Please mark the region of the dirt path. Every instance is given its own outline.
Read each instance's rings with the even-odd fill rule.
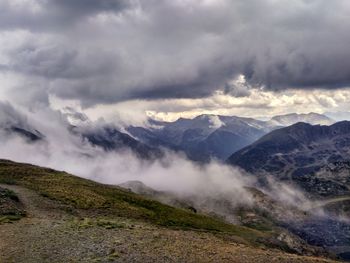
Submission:
[[[52,228],[58,225],[63,221],[68,220],[69,216],[62,210],[65,207],[37,194],[32,191],[22,187],[13,185],[0,185],[0,187],[9,189],[15,192],[24,206],[27,216],[19,221],[11,224],[0,225],[0,262],[3,262],[1,259],[6,259],[6,262],[18,262],[16,258],[20,255],[25,258],[29,255],[34,248],[36,241],[43,240],[47,237],[45,230]]]
[[[0,225],[0,263],[24,263],[85,262],[172,262],[176,263],[187,262],[236,262],[243,263],[248,262],[259,263],[272,262],[299,263],[316,262],[333,262],[324,259],[291,255],[275,250],[267,250],[252,248],[243,244],[239,244],[233,240],[228,241],[209,233],[173,230],[156,227],[142,222],[137,222],[119,218],[113,218],[113,222],[118,224],[118,227],[110,229],[94,224],[93,221],[80,220],[65,212],[65,207],[55,202],[24,188],[17,186],[0,185],[2,187],[14,190],[25,206],[28,216],[18,222]]]
[[[59,205],[58,203],[39,195],[32,191],[23,187],[15,185],[6,185],[0,184],[0,187],[9,189],[16,193],[20,200],[23,204],[27,213],[27,217],[22,220],[26,221],[30,221],[34,219],[59,219],[63,217],[66,217],[66,213],[59,209],[63,209],[66,207],[63,205]]]

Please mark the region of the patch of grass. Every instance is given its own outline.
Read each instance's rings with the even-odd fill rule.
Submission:
[[[19,220],[24,216],[21,215],[0,215],[0,224],[8,223],[12,223]]]
[[[98,219],[96,223],[97,225],[98,226],[103,227],[107,229],[109,229],[124,228],[128,226],[124,223],[121,223],[115,220],[102,219]]]
[[[172,207],[153,200],[148,199],[117,187],[101,184],[88,180],[73,176],[67,173],[39,167],[28,164],[21,164],[9,161],[0,161],[0,181],[9,178],[16,184],[26,187],[35,191],[44,196],[71,206],[76,209],[86,209],[97,214],[120,217],[141,220],[165,227],[206,231],[223,232],[239,236],[253,243],[260,238],[266,236],[263,232],[245,227],[228,224],[220,220],[199,214],[195,214],[189,211]],[[110,222],[102,222],[98,223],[104,226],[113,228],[118,226]],[[92,222],[87,221],[82,224],[88,226]]]
[[[77,218],[74,218],[72,222],[70,222],[70,227],[85,228],[96,227],[96,226],[105,228],[106,229],[112,229],[123,228],[132,227],[130,226],[124,222],[120,222],[119,220],[103,218],[85,218],[81,219]]]
[[[272,225],[268,224],[265,222],[254,222],[245,224],[243,224],[247,227],[252,228],[257,230],[266,232],[269,231],[273,231],[274,229]]]

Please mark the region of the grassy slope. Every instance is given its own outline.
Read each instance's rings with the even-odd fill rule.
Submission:
[[[171,207],[129,192],[120,188],[101,184],[88,180],[73,176],[64,172],[59,172],[51,169],[43,168],[27,164],[22,164],[4,160],[0,160],[0,183],[20,185],[35,191],[51,199],[56,200],[69,205],[74,208],[87,210],[97,214],[123,217],[141,220],[162,226],[175,228],[188,229],[193,229],[226,233],[240,237],[247,242],[251,244],[257,244],[259,239],[270,236],[269,234],[249,228],[227,224],[217,219],[193,213],[189,211]]]

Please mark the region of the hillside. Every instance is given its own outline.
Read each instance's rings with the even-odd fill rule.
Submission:
[[[0,262],[107,262],[221,262],[331,262],[324,259],[291,255],[276,249],[284,249],[283,243],[273,242],[274,232],[227,224],[218,219],[195,213],[189,210],[174,208],[132,193],[117,187],[100,184],[61,172],[26,164],[22,164],[1,160],[0,165],[0,180],[1,188],[0,201],[1,207],[15,205],[15,211],[22,211],[16,220],[10,224],[6,221],[0,223]],[[8,210],[0,210],[1,218],[8,216]]]
[[[349,194],[350,192],[349,169],[347,164],[350,159],[350,122],[344,121],[329,126],[313,125],[302,123],[298,123],[288,127],[276,130],[264,136],[259,140],[237,152],[228,159],[228,163],[241,167],[247,171],[257,175],[263,175],[268,174],[278,179],[286,181],[291,181],[297,184],[307,192],[317,196],[333,196]]]

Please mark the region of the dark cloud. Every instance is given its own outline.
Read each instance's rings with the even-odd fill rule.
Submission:
[[[129,6],[131,2],[124,0],[68,0],[49,0],[47,6],[52,7],[50,6],[56,7],[60,9],[64,12],[70,13],[75,15],[82,16],[93,14],[101,12],[117,12]]]
[[[15,28],[27,29],[33,31],[37,31],[64,30],[67,28],[72,27],[78,22],[84,22],[84,20],[90,16],[103,12],[110,13],[118,13],[131,6],[131,1],[125,0],[37,0],[27,1],[23,0],[9,1],[4,0],[0,2],[0,28],[7,29],[17,29]]]
[[[21,43],[0,49],[0,54],[8,59],[6,63],[0,63],[0,71],[10,71],[24,76],[33,83],[33,78],[40,78],[40,87],[46,82],[45,92],[64,98],[77,99],[87,106],[103,103],[111,103],[130,99],[179,98],[192,98],[205,97],[220,89],[233,96],[249,96],[249,89],[228,84],[240,74],[244,74],[249,86],[262,86],[266,89],[278,90],[292,88],[336,88],[350,86],[350,54],[349,50],[350,4],[348,0],[298,0],[294,1],[226,0],[211,1],[207,0],[151,0],[147,1],[85,0],[39,0],[0,1],[0,29],[8,35],[20,34],[24,29],[28,37],[13,40]]]

